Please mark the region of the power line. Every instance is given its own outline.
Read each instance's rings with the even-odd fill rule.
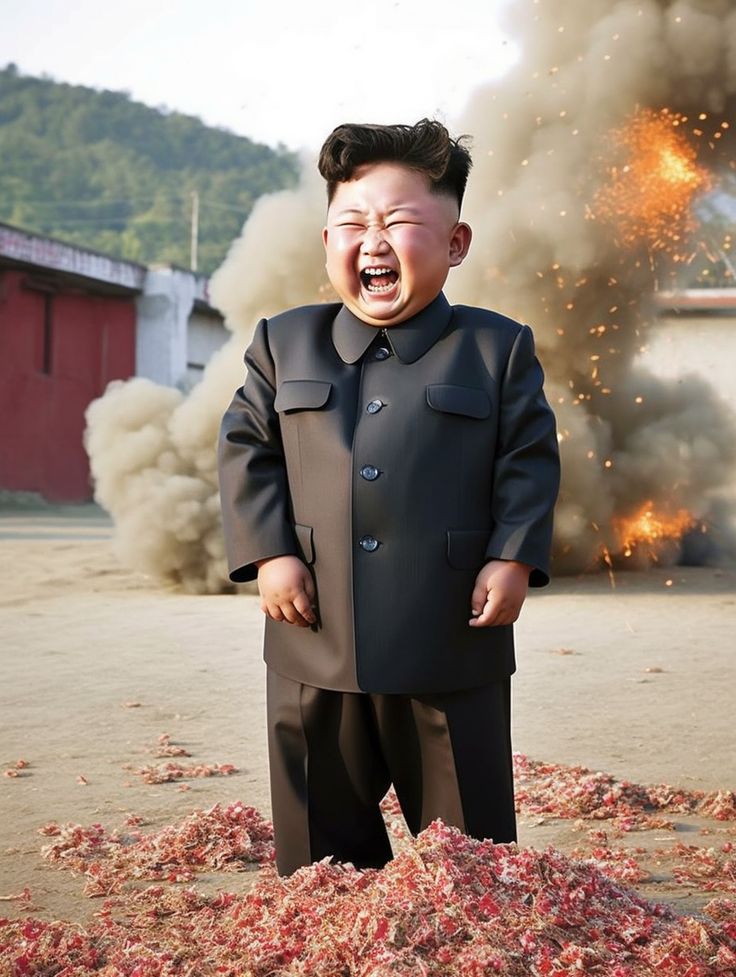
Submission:
[[[106,199],[68,201],[70,200],[58,201],[29,200],[23,199],[16,200],[14,205],[49,206],[53,207],[64,206],[104,206],[110,204],[115,204],[139,202],[140,203],[155,202],[157,197],[142,197],[140,198],[132,197],[130,198]]]
[[[173,194],[167,197],[135,197],[112,199],[65,201],[34,200],[20,199],[13,202],[13,206],[72,207],[103,207],[115,204],[145,204],[165,203],[172,200],[183,203],[189,199],[192,191],[188,191],[181,196]],[[200,205],[215,209],[241,213],[250,208],[251,204],[235,204],[231,205],[213,202],[203,199],[200,194]]]
[[[215,203],[200,198],[200,207],[207,207],[213,209],[223,210],[237,212],[242,214],[245,210],[249,209],[249,205],[234,206]]]
[[[147,224],[179,224],[187,222],[188,218],[185,214],[179,217],[165,218],[154,217],[134,221],[131,217],[66,218],[60,219],[46,218],[38,222],[52,227],[82,224],[121,224],[126,225],[130,224],[132,228],[143,226]]]

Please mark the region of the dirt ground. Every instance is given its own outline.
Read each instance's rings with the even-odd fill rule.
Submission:
[[[253,596],[188,596],[161,590],[142,575],[121,568],[113,555],[111,521],[95,506],[6,510],[0,512],[0,769],[11,768],[20,757],[30,763],[17,777],[0,777],[0,896],[7,897],[29,885],[38,917],[85,920],[97,906],[81,896],[81,882],[41,860],[39,826],[49,821],[119,825],[129,812],[144,816],[144,831],[162,827],[197,809],[238,799],[269,814],[264,717],[264,670],[260,650],[262,619]],[[534,758],[588,767],[641,783],[666,783],[709,790],[735,788],[733,635],[736,630],[736,571],[728,569],[662,568],[646,572],[616,574],[614,589],[606,575],[560,579],[529,598],[517,630],[519,668],[514,680],[514,748]],[[196,763],[232,763],[240,770],[235,776],[191,779],[186,792],[176,784],[146,785],[134,769],[154,762],[151,752],[162,732],[187,748]],[[549,844],[568,850],[581,840],[570,822],[521,816],[520,844],[542,848]],[[661,878],[639,887],[645,894],[693,911],[704,899]],[[711,844],[698,819],[681,817],[676,834],[689,844]],[[249,877],[229,875],[226,881],[204,877],[203,887],[246,889]],[[639,832],[631,844],[661,845],[661,832]],[[3,898],[2,915],[26,912],[17,903]]]

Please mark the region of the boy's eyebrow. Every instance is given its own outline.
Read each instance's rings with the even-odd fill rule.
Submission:
[[[408,204],[404,205],[399,205],[392,207],[386,212],[386,217],[400,211],[407,212],[414,214],[419,213],[418,209]],[[355,207],[350,207],[338,211],[336,216],[342,216],[350,214],[358,214],[362,215],[364,212],[361,208]]]
[[[387,211],[387,217],[399,211],[408,212],[414,214],[419,212],[417,209],[409,204],[404,205],[399,205],[394,207]]]

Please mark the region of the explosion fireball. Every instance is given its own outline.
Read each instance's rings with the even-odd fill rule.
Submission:
[[[688,117],[665,108],[658,112],[648,109],[641,109],[622,125],[611,130],[605,141],[607,152],[599,161],[607,180],[595,193],[588,217],[611,224],[618,243],[625,247],[636,247],[644,243],[653,251],[665,250],[682,259],[680,251],[687,238],[698,227],[691,208],[695,195],[710,188],[713,180],[707,170],[697,162],[698,153],[683,132]],[[727,130],[729,123],[723,122],[722,127]],[[702,129],[695,129],[696,134],[702,135]],[[705,120],[705,112],[699,118]]]
[[[678,541],[684,533],[696,526],[696,521],[687,510],[681,509],[671,516],[655,512],[654,504],[650,499],[631,517],[615,517],[613,521],[614,528],[618,534],[620,551],[624,557],[630,557],[637,548],[644,547],[652,560],[657,561],[657,546],[663,541]]]

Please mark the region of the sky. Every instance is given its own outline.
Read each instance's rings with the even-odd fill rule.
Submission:
[[[273,146],[280,143],[292,149],[316,150],[334,126],[344,121],[413,122],[424,116],[440,118],[451,126],[473,90],[501,74],[516,59],[515,43],[500,29],[498,12],[512,0],[372,0],[361,3],[337,0],[127,0],[114,3],[93,0],[0,0],[0,67],[12,61],[23,74],[46,74],[59,81],[128,92],[134,100],[183,112]]]

